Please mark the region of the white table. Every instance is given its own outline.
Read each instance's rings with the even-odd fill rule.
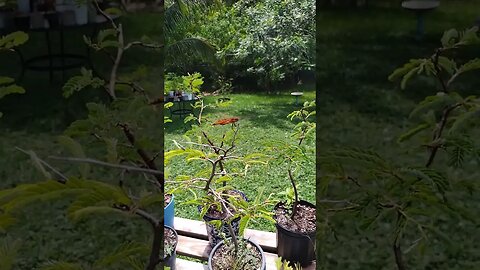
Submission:
[[[415,12],[417,16],[417,39],[421,39],[423,36],[425,31],[424,30],[424,14],[429,11],[430,11],[436,8],[440,5],[440,1],[428,0],[423,0],[425,1],[417,0],[412,0],[410,1],[406,1],[402,2],[401,6],[405,9],[410,10]]]
[[[296,99],[295,101],[295,105],[298,105],[299,97],[303,95],[303,92],[292,92],[291,94],[293,97],[294,95]]]

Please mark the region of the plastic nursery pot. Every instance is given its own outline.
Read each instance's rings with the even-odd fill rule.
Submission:
[[[225,234],[227,238],[231,236],[227,225],[226,224],[222,224],[221,231],[219,232],[217,228],[214,225],[207,223],[216,220],[221,220],[223,219],[219,218],[208,216],[208,212],[207,214],[203,216],[203,218],[206,223],[207,234],[210,246],[214,247],[224,239],[221,235],[220,233],[221,232]],[[239,235],[239,227],[240,217],[238,217],[231,222],[235,235]],[[243,192],[236,190],[233,191],[239,194],[247,201],[248,201],[247,197],[246,196]],[[199,212],[203,211],[202,210],[201,206],[198,207]]]
[[[295,232],[288,229],[284,227],[277,222],[276,224],[277,248],[277,255],[283,259],[294,263],[299,262],[302,266],[306,266],[312,263],[315,259],[315,243],[316,231],[307,234]],[[308,207],[316,208],[314,204],[301,200],[300,200],[298,205],[310,206]],[[285,203],[281,202],[275,206],[275,210],[279,207]]]
[[[164,225],[174,228],[174,207],[175,206],[174,195],[172,194],[165,194],[171,196],[171,200],[170,201],[165,207],[164,205]]]
[[[176,249],[178,241],[178,235],[176,231],[171,227],[164,225],[164,230],[169,230],[173,232],[175,236],[175,242],[172,253],[170,254],[165,254],[164,259],[165,266],[170,268],[171,270],[175,270],[176,260]]]
[[[246,241],[255,247],[261,254],[262,259],[261,266],[259,266],[258,270],[266,270],[266,260],[264,252],[260,246],[256,243],[252,241],[247,239],[239,240],[241,241]],[[217,244],[212,250],[210,253],[208,260],[208,269],[210,270],[214,270],[213,267],[213,258],[215,254],[220,247],[224,245],[225,241],[223,240]]]

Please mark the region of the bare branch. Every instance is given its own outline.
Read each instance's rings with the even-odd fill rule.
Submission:
[[[37,157],[40,163],[48,168],[52,171],[62,179],[60,182],[65,183],[68,179],[68,177],[67,177],[63,174],[57,170],[55,168],[45,161]],[[30,155],[31,154],[27,151],[19,147],[16,147],[16,149],[28,155]]]
[[[129,171],[136,172],[147,173],[152,175],[163,176],[163,172],[162,172],[158,170],[154,170],[145,168],[141,168],[130,166],[105,162],[89,158],[84,158],[64,157],[50,156],[49,159],[53,159],[57,160],[66,161],[77,162],[94,164],[104,166],[115,168],[122,169]]]

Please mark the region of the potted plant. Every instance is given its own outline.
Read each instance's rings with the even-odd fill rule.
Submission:
[[[176,231],[171,227],[166,225],[164,225],[164,258],[165,266],[170,268],[171,270],[175,270],[176,258],[176,249],[178,241],[178,235]]]
[[[228,202],[219,200],[223,208],[235,208],[235,213],[227,211],[226,217],[222,219],[221,224],[218,222],[214,223],[217,228],[221,226],[226,227],[228,231],[228,237],[226,233],[220,233],[224,240],[220,241],[212,250],[209,256],[208,263],[209,270],[266,270],[266,261],[264,253],[262,249],[258,244],[251,240],[243,237],[246,228],[250,220],[261,218],[272,221],[271,214],[266,211],[267,208],[272,202],[271,198],[272,194],[265,200],[261,200],[265,189],[261,188],[258,194],[254,200],[250,202],[244,202],[237,205],[234,202],[232,206],[227,206]],[[240,223],[237,234],[234,230],[233,221]]]
[[[316,127],[316,123],[308,121],[315,115],[315,101],[310,102],[305,102],[301,109],[293,112],[287,116],[292,120],[296,118],[301,121],[295,126],[293,135],[298,143],[293,144],[289,143],[284,144],[278,143],[272,145],[272,150],[280,157],[278,161],[288,164],[288,176],[292,188],[283,193],[287,194],[288,199],[277,204],[274,208],[277,232],[277,252],[278,256],[292,263],[299,263],[303,266],[309,265],[315,258],[316,213],[316,205],[299,199],[297,185],[293,175],[295,170],[294,167],[299,167],[302,159],[305,159],[308,150],[302,144]]]
[[[295,183],[290,168],[288,172],[294,190],[295,196],[293,203],[283,202],[279,202],[274,208],[276,224],[277,246],[277,254],[281,257],[292,262],[298,262],[303,266],[309,265],[315,258],[315,246],[316,224],[316,206],[304,200],[299,200]]]
[[[264,253],[260,246],[251,240],[241,238],[233,241],[234,238],[230,238],[219,243],[215,246],[210,254],[208,261],[208,270],[238,270],[242,269],[249,270],[266,270],[266,261]]]
[[[239,206],[246,203],[247,199],[244,193],[235,189],[230,183],[241,177],[248,166],[258,163],[266,163],[261,154],[251,154],[244,157],[231,154],[235,152],[237,136],[239,131],[239,118],[225,118],[213,122],[201,114],[207,106],[203,102],[202,98],[194,104],[199,107],[200,115],[187,117],[185,121],[194,120],[198,123],[185,135],[195,138],[182,144],[175,141],[177,149],[169,151],[165,154],[165,162],[168,172],[168,164],[173,157],[184,156],[187,162],[200,162],[204,168],[193,175],[177,175],[174,180],[166,182],[174,184],[174,188],[171,192],[191,192],[194,198],[183,203],[197,205],[200,215],[206,222],[208,238],[211,246],[215,246],[224,238],[219,234],[223,233],[229,237],[232,230],[237,235],[240,227],[240,219],[237,215],[228,223],[233,227],[230,231],[223,221],[230,215],[235,216]],[[214,224],[221,225],[216,227]]]

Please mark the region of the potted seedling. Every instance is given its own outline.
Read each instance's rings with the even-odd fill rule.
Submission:
[[[176,249],[178,241],[178,235],[176,231],[171,227],[166,225],[164,225],[164,258],[165,266],[170,268],[171,270],[175,270],[176,254]]]
[[[222,224],[216,224],[217,228],[220,225],[226,227],[229,232],[228,237],[222,233],[224,240],[220,242],[214,247],[209,256],[208,263],[209,270],[266,270],[266,262],[264,253],[262,249],[258,244],[251,240],[243,237],[246,228],[249,221],[258,218],[262,218],[273,221],[270,214],[267,210],[268,205],[272,204],[271,195],[265,200],[261,200],[265,188],[262,187],[254,201],[248,202],[243,201],[237,205],[237,201],[219,200],[220,205],[225,209],[235,208],[235,214],[226,209],[227,217],[221,221]],[[234,232],[233,221],[239,220],[240,227],[238,233]]]
[[[278,203],[274,208],[277,232],[277,252],[278,256],[293,263],[299,263],[303,266],[309,265],[315,258],[316,213],[316,206],[309,202],[299,199],[298,190],[298,186],[294,177],[295,168],[301,168],[301,164],[308,156],[306,153],[307,149],[302,145],[315,128],[315,123],[309,121],[311,117],[315,115],[315,102],[305,102],[303,107],[300,110],[292,112],[288,117],[292,120],[296,118],[300,119],[299,123],[294,127],[295,144],[289,143],[277,143],[272,145],[272,149],[278,157],[278,161],[288,164],[288,176],[291,186],[285,193],[289,195],[287,200]]]
[[[235,237],[227,239],[217,244],[213,249],[208,260],[208,266],[209,270],[266,270],[266,262],[264,253],[260,246],[251,240],[241,238],[236,240]]]

